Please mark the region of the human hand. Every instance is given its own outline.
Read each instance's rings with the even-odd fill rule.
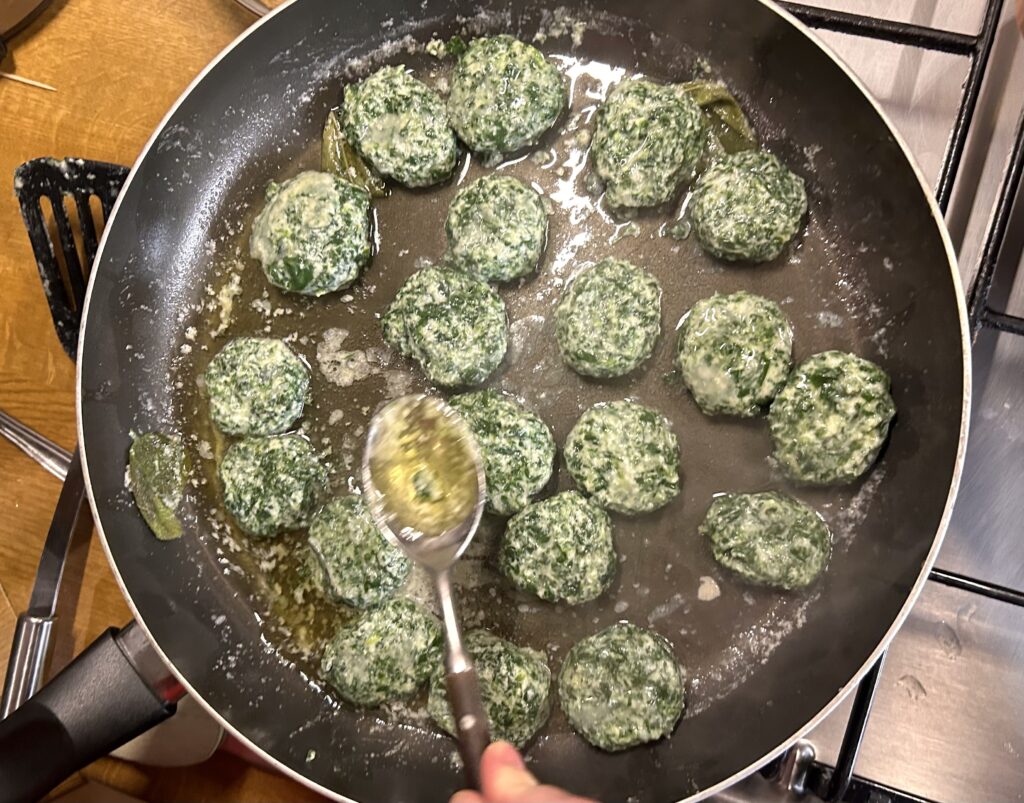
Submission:
[[[483,754],[481,762],[481,792],[464,790],[457,792],[448,803],[598,803],[592,799],[579,797],[552,786],[542,785],[527,769],[518,751],[510,743],[498,741],[489,745]]]

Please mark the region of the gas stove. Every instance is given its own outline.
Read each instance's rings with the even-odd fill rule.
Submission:
[[[1024,319],[1024,271],[1018,270],[1024,238],[1022,218],[1013,211],[1024,166],[1024,53],[1010,3],[995,0],[955,3],[921,0],[833,2],[820,10],[785,4],[813,27],[867,85],[910,145],[946,214],[968,300],[973,335],[973,410],[961,491],[931,580],[883,659],[852,696],[775,766],[718,798],[721,802],[772,799],[785,792],[803,792],[832,801],[1024,801],[1024,537],[1024,472],[1020,472],[1024,429]],[[854,9],[859,14],[885,14],[884,19],[849,15]]]
[[[820,35],[866,84],[901,132],[933,185],[959,255],[974,337],[974,397],[970,437],[959,500],[936,567],[914,610],[885,655],[852,696],[789,753],[747,781],[714,798],[721,803],[789,799],[796,794],[825,800],[882,803],[1024,800],[1024,541],[1024,472],[1019,470],[1024,427],[1024,319],[1024,270],[1017,270],[1024,244],[1024,218],[1013,210],[1024,165],[1024,50],[1009,0],[821,0],[816,6],[782,3]],[[73,162],[56,167],[52,160],[23,175],[23,202],[35,192],[96,192],[97,171]],[[50,304],[57,324],[75,314],[54,297]],[[115,166],[102,166],[102,181],[124,179]],[[76,328],[66,326],[62,343],[72,353]],[[40,221],[34,234],[44,253],[49,246]]]

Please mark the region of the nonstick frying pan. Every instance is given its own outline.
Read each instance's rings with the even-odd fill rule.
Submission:
[[[494,385],[516,391],[550,423],[560,444],[580,411],[598,400],[634,396],[670,416],[682,446],[682,493],[672,505],[648,517],[614,519],[623,564],[607,598],[574,610],[516,595],[493,574],[488,560],[500,527],[485,528],[457,577],[466,620],[546,651],[555,672],[571,642],[620,618],[651,626],[670,639],[688,674],[688,711],[671,739],[609,756],[585,745],[558,712],[527,752],[541,778],[608,801],[676,801],[709,795],[775,756],[832,710],[879,655],[910,609],[939,547],[959,478],[968,413],[969,363],[962,295],[951,249],[937,207],[903,144],[856,80],[796,20],[761,0],[637,0],[627,5],[598,0],[569,10],[589,23],[577,48],[566,34],[541,43],[575,78],[573,107],[563,124],[584,126],[614,70],[581,75],[581,62],[596,61],[681,81],[708,66],[740,97],[767,147],[807,179],[811,205],[807,228],[783,259],[762,267],[726,267],[703,256],[692,238],[678,242],[657,235],[663,215],[616,221],[565,189],[584,185],[583,138],[551,136],[539,147],[566,161],[560,174],[533,157],[500,167],[539,183],[554,200],[550,239],[539,277],[504,292],[512,325],[512,350]],[[320,128],[345,79],[384,61],[430,70],[431,60],[393,43],[461,32],[513,32],[528,40],[553,17],[540,3],[299,0],[266,17],[224,52],[189,88],[150,141],[119,198],[91,277],[79,359],[79,436],[97,528],[136,619],[174,675],[233,733],[279,768],[341,801],[440,801],[461,784],[452,741],[409,713],[356,712],[328,694],[316,673],[316,634],[336,621],[319,609],[301,621],[276,591],[301,552],[301,535],[283,538],[280,547],[241,544],[216,512],[209,431],[195,379],[225,337],[262,328],[286,337],[313,363],[325,328],[345,328],[353,348],[373,345],[374,316],[418,263],[443,253],[443,217],[455,185],[426,192],[397,191],[376,203],[379,252],[351,299],[298,300],[271,293],[243,247],[265,183],[315,164]],[[772,468],[765,422],[704,418],[670,376],[675,322],[695,300],[744,288],[780,301],[795,326],[797,361],[826,348],[848,349],[880,362],[891,375],[899,416],[877,468],[851,488],[793,491],[822,511],[837,537],[826,574],[807,592],[786,595],[744,585],[717,567],[695,530],[714,492],[787,488]],[[608,252],[647,266],[664,286],[664,328],[655,356],[637,376],[610,383],[585,382],[562,368],[552,348],[550,309],[573,271]],[[101,732],[107,742],[136,731],[165,711],[155,696],[122,691],[113,701],[101,693],[120,676],[106,659],[137,652],[109,637],[76,672],[81,692],[40,692],[46,712],[16,715],[0,725],[0,779],[24,780],[26,761],[38,778],[96,752]],[[132,431],[183,431],[198,465],[183,539],[160,543],[149,533],[124,489],[124,467]],[[315,372],[308,435],[333,447],[339,487],[349,474],[343,456],[357,451],[361,424],[389,389],[425,387],[400,360],[381,375],[341,390]],[[211,334],[226,286],[236,316],[217,340]],[[551,488],[570,485],[561,465]],[[294,625],[308,625],[304,647]],[[288,311],[259,318],[268,307]]]

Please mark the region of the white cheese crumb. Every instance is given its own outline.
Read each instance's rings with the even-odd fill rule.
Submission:
[[[717,582],[710,576],[700,576],[700,583],[697,594],[699,600],[705,602],[711,601],[718,598],[721,594],[720,588]]]
[[[232,320],[234,299],[241,293],[241,286],[239,274],[233,274],[231,278],[216,294],[216,301],[219,308],[220,323],[212,333],[214,337],[221,335],[228,327]]]

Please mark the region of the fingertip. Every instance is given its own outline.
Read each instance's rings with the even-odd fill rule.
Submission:
[[[509,768],[526,772],[526,766],[518,750],[510,743],[506,741],[494,741],[485,750],[482,757],[482,768],[485,773],[491,768],[497,769],[498,767]]]
[[[481,765],[482,791],[484,798],[491,803],[521,803],[528,791],[537,787],[539,783],[528,770],[518,750],[509,743],[500,741],[491,744],[484,752]]]
[[[504,742],[500,741],[490,743],[483,752],[483,760],[497,761],[507,766],[514,766],[524,770],[526,767],[518,750],[509,742]]]
[[[485,802],[481,795],[474,791],[466,790],[462,790],[455,793],[450,799],[449,803],[485,803]]]

